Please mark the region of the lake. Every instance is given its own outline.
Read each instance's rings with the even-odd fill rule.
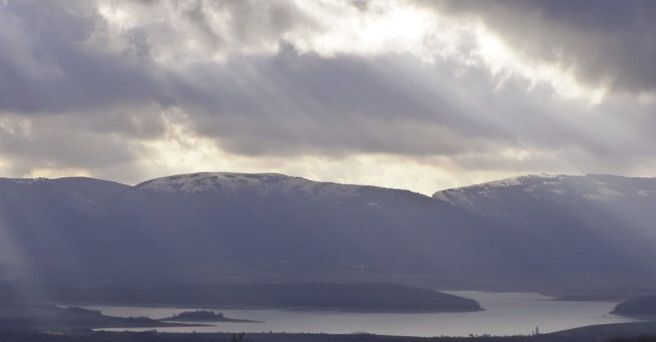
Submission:
[[[607,302],[580,302],[556,301],[551,298],[532,293],[495,293],[472,291],[450,291],[449,293],[463,296],[477,300],[486,311],[465,313],[360,313],[329,311],[300,311],[265,309],[236,309],[216,310],[224,313],[226,317],[261,321],[265,323],[210,323],[215,325],[204,327],[178,327],[156,328],[161,332],[277,332],[298,333],[302,332],[321,333],[349,333],[364,332],[385,335],[428,336],[466,336],[470,334],[514,335],[531,333],[538,327],[540,332],[549,332],[595,324],[629,322],[635,320],[609,314],[615,304]],[[149,307],[131,306],[83,306],[92,309],[101,310],[105,315],[126,317],[133,316],[147,316],[153,318],[169,317],[181,311],[204,309],[200,308]],[[139,331],[155,329],[119,329],[104,329]]]

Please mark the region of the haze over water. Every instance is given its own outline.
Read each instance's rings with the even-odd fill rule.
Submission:
[[[265,323],[217,323],[217,325],[204,327],[180,327],[156,328],[162,332],[286,332],[331,333],[336,334],[362,332],[384,335],[425,336],[461,336],[490,334],[495,335],[506,335],[529,334],[537,327],[543,333],[596,324],[628,322],[634,320],[609,314],[615,304],[607,302],[578,302],[556,301],[548,297],[530,293],[492,293],[473,291],[456,291],[451,293],[468,297],[479,301],[485,311],[466,313],[361,313],[326,311],[250,310],[221,310],[227,317],[263,321]],[[113,306],[89,306],[108,315],[119,316],[148,316],[152,318],[163,318],[191,308]],[[154,329],[127,329],[133,331]],[[127,330],[118,328],[106,330]]]

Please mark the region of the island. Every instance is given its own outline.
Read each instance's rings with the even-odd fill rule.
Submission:
[[[21,303],[0,303],[0,329],[86,329],[109,328],[146,328],[192,326],[202,326],[202,324],[185,324],[181,323],[165,322],[144,317],[121,317],[105,316],[101,311],[93,310],[77,307],[61,307],[52,305]]]
[[[176,314],[170,317],[160,319],[160,321],[188,322],[222,322],[245,323],[262,323],[262,321],[249,320],[243,319],[237,319],[225,317],[223,313],[217,313],[213,311],[209,310],[197,310],[195,311],[184,311]]]

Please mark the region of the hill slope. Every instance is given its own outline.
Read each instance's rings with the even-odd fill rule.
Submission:
[[[74,281],[105,281],[184,280],[192,282],[224,280],[233,275],[250,278],[274,274],[286,279],[311,274],[389,273],[450,274],[489,269],[495,265],[483,261],[494,260],[496,251],[478,232],[483,222],[455,207],[409,191],[319,182],[276,174],[200,173],[159,178],[132,187],[90,179],[38,180],[9,180],[0,184],[0,214],[4,221],[2,232],[11,248],[6,250],[7,258],[36,278],[59,282]]]
[[[407,191],[373,187],[316,182],[277,174],[248,174],[202,173],[161,178],[137,185],[116,199],[115,211],[122,220],[115,225],[127,227],[134,234],[158,237],[158,246],[165,246],[167,263],[182,270],[191,262],[203,270],[286,274],[293,276],[311,273],[371,272],[376,273],[456,273],[467,268],[486,267],[466,250],[477,247],[481,254],[492,253],[475,234],[482,222],[450,204],[437,202],[428,197]]]
[[[647,296],[635,298],[620,303],[616,306],[612,312],[614,314],[628,316],[634,316],[641,317],[652,318],[656,317],[656,296],[652,295],[653,296]]]
[[[412,278],[437,279],[457,287],[460,279],[468,278],[470,287],[522,278],[542,282],[566,275],[583,279],[596,274],[619,279],[656,274],[653,266],[655,234],[651,224],[656,218],[656,180],[605,176],[532,176],[438,192],[433,198],[403,190],[319,182],[277,174],[198,173],[159,178],[133,186],[83,178],[48,180],[0,180],[0,271],[4,279],[30,279],[49,284],[109,284],[115,286],[154,282],[205,284],[230,281],[294,281],[317,280],[346,281],[407,281]]]
[[[456,206],[501,227],[498,233],[507,242],[506,249],[513,252],[525,265],[536,273],[555,274],[605,274],[616,278],[634,275],[653,276],[656,272],[653,261],[656,256],[656,251],[653,247],[656,243],[656,178],[632,178],[604,175],[562,176],[526,176],[461,188],[441,191],[434,194],[433,198]]]

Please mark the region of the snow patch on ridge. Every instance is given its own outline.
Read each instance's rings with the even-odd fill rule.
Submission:
[[[436,192],[433,198],[462,206],[472,206],[474,202],[480,199],[493,200],[502,195],[511,196],[510,188],[518,187],[517,190],[539,197],[560,200],[564,198],[577,198],[593,202],[608,203],[627,198],[645,198],[656,197],[656,184],[655,179],[645,178],[634,178],[606,175],[588,175],[580,176],[558,175],[529,175],[504,179],[496,181]]]
[[[158,178],[137,185],[136,189],[161,192],[180,193],[187,194],[212,191],[226,194],[237,193],[244,191],[251,191],[261,195],[274,192],[287,193],[309,193],[318,197],[347,197],[355,195],[362,186],[317,182],[311,181],[304,178],[288,176],[282,174],[272,173],[249,174],[245,173],[208,172],[204,173],[185,174]]]

